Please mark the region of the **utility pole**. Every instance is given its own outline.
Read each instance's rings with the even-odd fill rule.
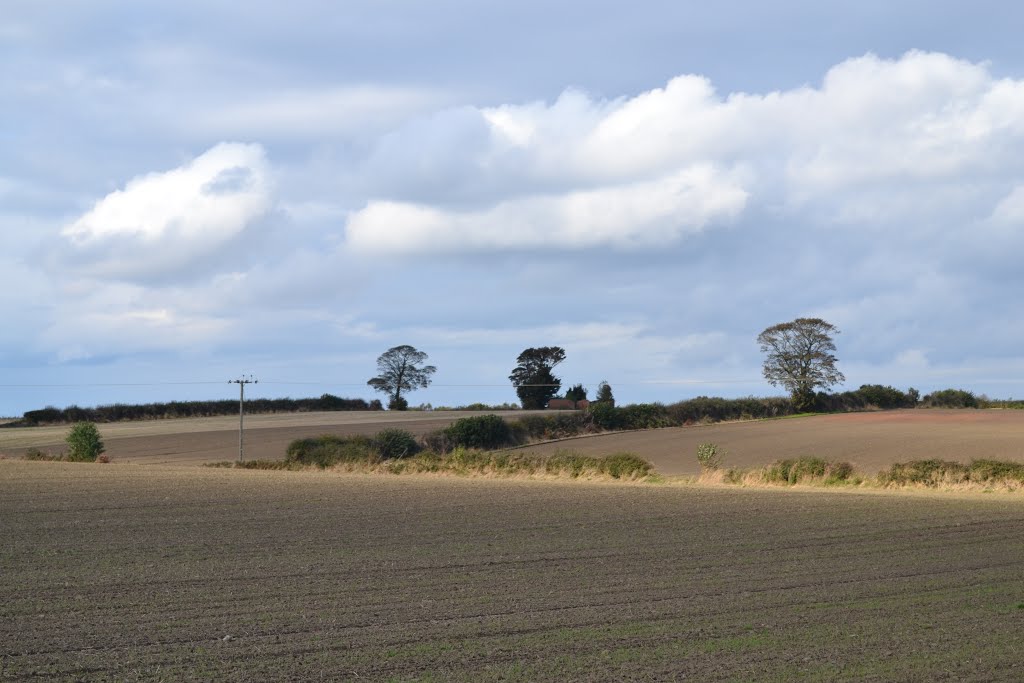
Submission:
[[[251,374],[248,376],[244,375],[240,378],[235,380],[229,380],[229,383],[234,383],[239,385],[240,391],[239,418],[239,451],[238,462],[242,464],[244,456],[244,395],[245,385],[258,383],[258,380],[254,379]]]

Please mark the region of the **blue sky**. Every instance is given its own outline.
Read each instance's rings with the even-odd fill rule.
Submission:
[[[227,379],[252,372],[261,396],[374,396],[368,386],[377,355],[395,344],[414,344],[439,368],[432,387],[408,396],[413,405],[514,401],[507,377],[519,352],[528,346],[562,345],[569,356],[557,371],[566,383],[609,381],[621,402],[780,393],[762,381],[756,335],[769,325],[802,316],[821,316],[840,328],[837,354],[849,388],[876,382],[926,391],[954,385],[1000,397],[1024,396],[1024,268],[1024,59],[1016,33],[1024,13],[1010,3],[633,2],[289,2],[63,3],[11,0],[0,18],[0,296],[0,416],[53,405],[233,397]]]

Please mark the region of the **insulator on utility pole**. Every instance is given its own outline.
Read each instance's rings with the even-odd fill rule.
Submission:
[[[252,375],[242,375],[239,379],[233,380],[227,382],[238,384],[240,389],[239,420],[239,449],[238,462],[242,464],[244,457],[244,395],[245,385],[258,383],[258,379],[254,379]]]

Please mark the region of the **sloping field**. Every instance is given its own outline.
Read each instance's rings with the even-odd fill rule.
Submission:
[[[146,464],[196,464],[236,459],[238,455],[238,417],[221,417],[124,422],[99,425],[109,456],[116,461]],[[459,418],[482,414],[468,411],[407,412],[361,411],[338,411],[245,416],[245,459],[283,459],[288,444],[295,439],[318,436],[325,433],[342,434],[373,434],[387,427],[400,427],[418,435],[444,427]],[[31,447],[60,453],[70,427],[64,426],[0,429],[0,454],[18,457]],[[539,411],[496,411],[502,417],[522,417]]]
[[[895,462],[934,458],[966,462],[976,458],[994,458],[1024,462],[1024,410],[917,410],[838,414],[787,419],[662,429],[610,434],[574,439],[528,448],[539,453],[552,453],[558,449],[571,449],[587,455],[599,456],[624,451],[634,452],[652,462],[658,472],[667,475],[697,474],[700,470],[696,457],[697,444],[710,441],[725,449],[724,465],[745,468],[764,466],[782,458],[813,456],[849,462],[859,471],[873,474]]]
[[[623,680],[778,681],[1018,681],[1020,634],[1024,624],[1024,504],[1006,497],[704,488],[455,479],[0,461],[0,680],[252,680],[619,681]]]

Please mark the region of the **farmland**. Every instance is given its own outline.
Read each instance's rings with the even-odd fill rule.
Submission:
[[[110,457],[116,461],[146,464],[197,464],[235,459],[238,454],[238,416],[121,422],[99,425]],[[248,459],[282,459],[291,440],[328,433],[347,434],[372,434],[386,427],[400,427],[418,435],[445,427],[456,419],[481,413],[464,411],[417,412],[345,411],[254,415],[245,417],[246,440],[245,449]],[[69,426],[59,426],[0,429],[0,453],[16,457],[31,447],[58,453],[62,450]],[[495,413],[508,417],[518,417],[535,413],[520,410]]]
[[[1013,497],[776,490],[219,470],[192,467],[6,462],[0,468],[0,680],[211,680],[680,680],[1019,680],[1019,634],[1024,622],[1024,506]]]
[[[559,449],[570,449],[585,455],[602,456],[620,452],[634,452],[652,462],[657,472],[668,476],[696,474],[699,470],[695,454],[699,442],[716,442],[725,452],[725,466],[748,468],[761,467],[781,458],[807,455],[851,462],[860,473],[873,474],[895,462],[931,458],[967,461],[977,457],[1024,461],[1024,410],[962,410],[920,409],[823,415],[800,418],[727,423],[597,435],[525,447],[538,454],[550,454]],[[205,418],[100,424],[108,455],[116,462],[142,464],[197,464],[235,459],[238,451],[237,417]],[[401,427],[418,435],[444,427],[456,419],[481,413],[465,412],[340,412],[261,415],[246,417],[246,458],[251,459],[282,459],[291,440],[325,434],[372,434],[386,427]],[[68,426],[0,429],[0,454],[16,457],[33,447],[60,453]],[[511,411],[499,414],[511,419],[536,413],[532,411]]]
[[[667,475],[691,475],[700,472],[696,457],[697,444],[712,441],[725,450],[724,464],[731,467],[748,468],[760,467],[782,458],[813,456],[849,462],[860,472],[873,474],[895,462],[936,458],[967,462],[975,458],[988,458],[1024,462],[1024,410],[963,410],[918,409],[879,412],[845,413],[786,419],[717,424],[609,434],[572,439],[528,448],[542,455],[567,448],[586,455],[600,456],[625,450],[635,452],[651,462],[659,473]]]

